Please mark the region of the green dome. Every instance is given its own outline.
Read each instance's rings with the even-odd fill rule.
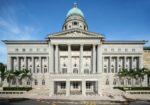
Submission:
[[[74,14],[77,14],[83,17],[84,17],[84,15],[82,11],[77,7],[77,4],[74,4],[74,7],[68,11],[70,12],[67,13],[67,17]]]

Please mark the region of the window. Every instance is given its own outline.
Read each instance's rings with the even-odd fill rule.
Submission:
[[[107,52],[107,48],[105,48],[104,51]]]
[[[42,83],[42,85],[45,85],[45,80],[43,78]]]
[[[66,84],[67,83],[63,82],[60,84],[61,88],[61,89],[65,89],[66,88]]]
[[[73,83],[73,87],[74,89],[78,89],[79,84],[77,83]]]
[[[33,50],[32,51],[31,47],[29,51],[32,52]]]
[[[132,49],[132,52],[135,52],[135,49]]]
[[[16,80],[14,78],[12,81],[12,85],[15,85],[16,84]]]
[[[128,79],[128,85],[131,85],[131,79]]]
[[[27,50],[23,49],[21,50],[24,52]]]
[[[115,49],[111,48],[111,51],[114,52],[114,50]]]
[[[116,81],[117,83],[116,78],[115,80],[114,78],[113,85],[116,85]]]
[[[91,83],[89,82],[86,83],[86,88],[89,89],[91,89]]]
[[[84,69],[84,73],[87,74],[89,74],[89,69]]]
[[[78,69],[76,68],[73,69],[73,74],[78,74]]]
[[[34,81],[35,85],[39,85],[38,84],[37,80]]]
[[[126,48],[125,51],[126,52],[129,50]]]
[[[46,47],[45,49],[44,47],[44,51],[47,51]]]
[[[47,72],[47,68],[44,68],[44,73],[46,73]]]
[[[67,73],[67,68],[62,68],[62,72],[63,74]]]
[[[111,72],[114,73],[114,68],[111,68]]]
[[[77,22],[73,22],[73,25],[77,25],[78,23]]]
[[[27,84],[28,85],[30,85],[30,81],[28,79]]]
[[[17,52],[20,50],[18,48],[14,50]]]
[[[109,80],[107,78],[106,83],[106,85],[109,85]]]
[[[20,79],[19,81],[19,85],[22,85],[22,81]]]
[[[39,73],[39,68],[37,68],[37,73]]]
[[[124,85],[124,80],[122,78],[121,83],[121,85]]]
[[[104,73],[107,73],[107,68],[104,68]]]
[[[41,49],[37,48],[37,52],[41,51],[39,50]]]
[[[121,52],[121,48],[119,48],[118,51]]]

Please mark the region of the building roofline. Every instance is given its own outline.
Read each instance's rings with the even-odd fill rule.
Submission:
[[[47,44],[47,40],[2,40],[2,42],[4,42],[6,44]]]
[[[103,43],[106,44],[144,44],[148,42],[147,40],[104,40]]]

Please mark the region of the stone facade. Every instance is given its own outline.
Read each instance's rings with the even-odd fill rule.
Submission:
[[[144,55],[143,53],[144,61],[144,66],[145,68],[149,68],[150,70],[150,47],[144,47]]]
[[[118,72],[125,68],[129,70],[136,68],[143,68],[143,47],[145,43],[143,40],[139,41],[117,40],[105,40],[104,34],[100,34],[93,32],[89,32],[87,24],[80,10],[75,5],[70,11],[63,25],[61,32],[53,33],[48,35],[47,39],[43,40],[8,40],[2,41],[7,45],[8,53],[7,66],[8,70],[14,70],[12,71],[19,70],[28,69],[32,73],[33,79],[32,81],[28,80],[23,82],[20,86],[26,85],[30,87],[41,89],[48,89],[48,90],[50,96],[60,94],[70,95],[79,94],[83,95],[92,94],[96,94],[101,95],[105,91],[112,89],[116,86],[123,86],[124,83],[127,86],[131,86],[131,80],[127,82],[120,80],[117,76]],[[135,86],[139,86],[139,79],[134,81]],[[143,86],[147,86],[146,78],[143,80]],[[13,79],[11,82],[11,86],[15,86]],[[8,84],[5,80],[5,86],[8,86]]]

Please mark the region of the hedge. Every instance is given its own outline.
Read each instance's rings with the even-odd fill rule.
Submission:
[[[27,91],[32,90],[32,87],[3,87],[3,90],[6,91]]]
[[[114,89],[119,89],[124,91],[129,90],[150,90],[150,87],[114,87]]]

